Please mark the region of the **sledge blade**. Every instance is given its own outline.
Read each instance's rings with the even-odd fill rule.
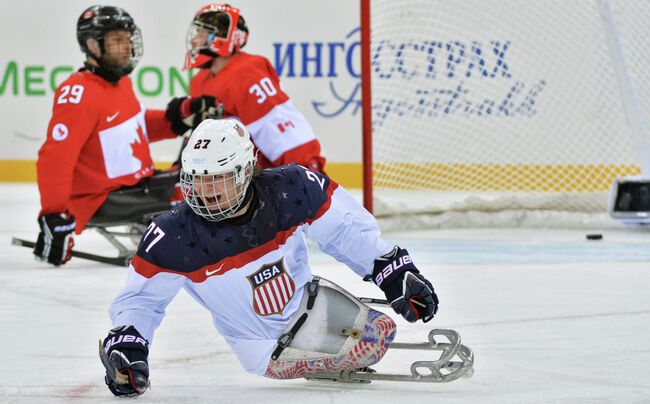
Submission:
[[[411,374],[401,374],[383,373],[368,369],[350,369],[338,372],[321,373],[307,377],[308,380],[319,381],[330,381],[344,383],[369,383],[374,380],[412,382],[447,383],[462,377],[468,378],[473,375],[474,356],[472,350],[466,346],[461,344],[459,335],[455,330],[441,329],[430,330],[428,343],[393,343],[389,349],[426,350],[441,351],[439,359],[431,361],[419,361],[413,362],[410,368]],[[439,337],[444,337],[450,342],[439,342],[435,340]]]

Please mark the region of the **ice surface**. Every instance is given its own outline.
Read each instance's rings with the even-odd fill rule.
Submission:
[[[635,231],[605,231],[603,241],[586,241],[584,230],[479,230],[425,231],[387,234],[387,238],[409,249],[422,272],[433,282],[441,300],[440,312],[431,323],[412,325],[398,319],[398,341],[423,341],[431,328],[452,328],[460,332],[463,341],[475,351],[475,376],[443,385],[388,382],[352,386],[311,382],[303,380],[275,381],[245,373],[222,338],[213,330],[208,314],[182,291],[169,307],[167,316],[157,333],[150,356],[152,388],[137,402],[230,403],[441,403],[646,403],[650,401],[650,292],[650,233]],[[97,355],[97,342],[111,326],[107,313],[108,305],[125,280],[125,269],[75,259],[61,269],[34,261],[29,250],[9,245],[11,235],[35,240],[38,194],[34,185],[0,185],[0,345],[0,403],[125,402],[113,398],[103,383],[103,370]],[[374,286],[360,281],[352,272],[316,250],[312,256],[313,271],[341,285],[357,295],[383,297]],[[390,351],[377,370],[406,371],[416,356]],[[78,249],[110,252],[111,247],[92,232],[77,238]]]

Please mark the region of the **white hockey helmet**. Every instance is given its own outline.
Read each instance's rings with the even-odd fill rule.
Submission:
[[[234,119],[227,119],[219,120],[207,119],[202,122],[192,133],[187,144],[182,153],[181,184],[185,200],[195,213],[211,221],[220,221],[233,215],[241,206],[252,178],[256,161],[256,157],[253,144],[250,139],[249,131],[242,123]]]

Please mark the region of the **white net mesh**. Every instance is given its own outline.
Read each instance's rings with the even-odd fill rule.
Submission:
[[[377,0],[371,2],[373,137],[373,190],[376,216],[400,213],[463,211],[541,210],[604,213],[613,178],[640,174],[638,147],[627,121],[598,6],[594,0],[466,0],[462,1],[404,0]],[[650,110],[650,2],[643,0],[617,0],[612,6],[626,64],[643,118],[647,118]]]

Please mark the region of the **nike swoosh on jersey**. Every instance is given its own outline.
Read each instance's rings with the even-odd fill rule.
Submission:
[[[207,268],[205,272],[206,276],[210,276],[218,272],[220,272],[224,265],[223,263],[220,267],[212,271],[209,271]]]
[[[113,115],[112,116],[108,116],[106,119],[107,122],[110,122],[114,120],[120,113],[119,111],[117,112]]]

